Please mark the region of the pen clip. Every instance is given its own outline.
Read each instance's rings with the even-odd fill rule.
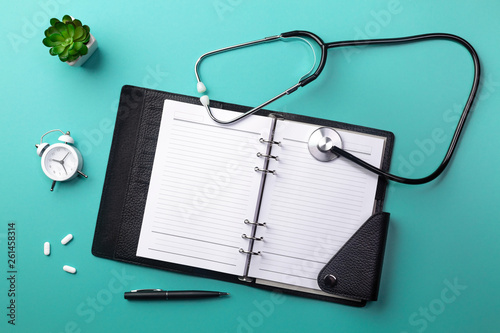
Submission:
[[[138,290],[131,290],[131,292],[138,292],[136,293],[144,292],[159,291],[164,291],[161,289],[140,289]]]

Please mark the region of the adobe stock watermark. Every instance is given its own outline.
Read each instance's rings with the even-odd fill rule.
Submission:
[[[479,91],[478,99],[481,101],[485,101],[489,99],[493,94],[497,92],[499,87],[500,87],[500,82],[495,80],[491,72],[487,74],[482,76],[479,87],[478,91]]]
[[[220,20],[224,20],[226,14],[234,11],[236,7],[238,7],[244,1],[242,0],[217,0],[213,2],[214,11],[215,10]]]
[[[185,223],[190,223],[194,217],[201,214],[207,210],[212,202],[220,202],[220,194],[225,192],[229,185],[236,180],[240,179],[240,175],[245,171],[256,172],[254,168],[257,166],[256,158],[262,158],[258,154],[265,154],[268,143],[260,141],[255,135],[239,143],[235,143],[235,148],[229,156],[223,168],[215,170],[209,174],[210,181],[197,187],[189,203],[176,203],[175,208],[178,214]],[[269,134],[270,128],[262,128],[258,130],[262,138],[268,138]],[[282,130],[285,129],[288,123],[284,123]]]
[[[363,27],[356,26],[354,29],[355,35],[354,40],[363,40],[372,39],[379,35],[385,27],[386,28],[392,21],[394,16],[403,12],[403,7],[400,0],[389,0],[385,9],[375,10],[370,10],[370,16],[373,18],[367,22]],[[342,47],[341,50],[347,62],[350,63],[352,55],[362,51],[360,50],[366,46],[361,45],[351,47]]]
[[[43,38],[43,31],[48,27],[50,18],[54,17],[59,13],[60,5],[68,4],[71,0],[46,0],[38,2],[38,10],[30,17],[22,17],[20,30],[17,32],[8,32],[7,37],[15,53],[19,52],[22,46],[26,44],[34,38],[41,43],[41,39]]]
[[[417,311],[410,314],[408,320],[409,325],[417,332],[421,333],[425,331],[431,323],[435,322],[445,311],[452,304],[461,296],[463,291],[467,289],[467,285],[461,284],[455,276],[452,282],[447,279],[443,281],[444,286],[441,291],[438,297],[432,299],[429,303],[424,306],[420,306]],[[409,331],[403,331],[400,333],[409,333]]]
[[[439,146],[444,143],[449,142],[450,136],[447,132],[456,125],[462,113],[464,105],[456,103],[451,107],[446,109],[442,114],[442,119],[445,125],[436,127],[429,132],[427,136],[421,139],[415,139],[414,143],[416,147],[408,155],[399,154],[397,160],[399,164],[397,168],[399,174],[405,177],[411,176],[416,170],[416,168],[424,164],[424,162],[434,154]],[[491,96],[497,92],[500,86],[500,82],[495,80],[491,73],[484,77],[480,84],[476,101],[487,101]]]
[[[302,285],[305,280],[312,276],[317,276],[319,272],[326,264],[338,251],[345,242],[335,238],[332,235],[328,234],[321,238],[315,237],[314,243],[315,245],[308,259],[304,259],[296,260],[294,265],[289,268],[283,278],[280,282],[292,285]],[[326,254],[330,254],[330,258],[324,258]],[[331,245],[336,244],[338,245]]]
[[[174,208],[178,211],[179,215],[185,223],[190,223],[193,218],[207,210],[210,206],[210,203],[220,201],[219,197],[231,183],[233,183],[244,170],[244,167],[251,164],[255,159],[257,153],[255,142],[249,141],[241,142],[235,149],[228,159],[223,168],[219,170],[215,170],[209,174],[210,181],[198,188],[193,195],[190,203],[176,203]]]
[[[82,132],[84,139],[78,141],[78,148],[84,157],[92,154],[94,148],[101,144],[106,134],[112,133],[114,126],[116,117],[114,117],[118,109],[119,99],[115,99],[110,106],[110,111],[113,116],[106,116],[101,119],[95,128],[89,130],[85,129]],[[164,71],[158,63],[155,67],[149,65],[145,67],[146,74],[143,78],[142,85],[149,88],[154,89],[158,88],[163,81],[168,76],[168,72]],[[130,96],[125,96],[126,99],[122,101],[122,113],[118,114],[119,119],[123,120],[127,118],[130,110],[137,108],[142,101],[142,95],[133,94]]]
[[[237,333],[252,333],[257,331],[257,329],[263,326],[268,318],[269,318],[275,313],[276,307],[282,304],[286,301],[286,296],[278,291],[272,291],[270,295],[269,299],[261,301],[255,300],[252,303],[252,311],[245,316],[238,316],[236,319],[238,323],[236,330]]]
[[[75,312],[77,319],[68,321],[65,325],[61,333],[81,333],[86,325],[83,324],[89,324],[93,322],[98,314],[104,311],[107,306],[109,306],[116,297],[123,298],[122,294],[131,281],[135,280],[136,277],[132,275],[128,275],[123,267],[120,272],[113,269],[110,273],[112,276],[105,287],[98,291],[94,294],[90,295],[76,307]]]

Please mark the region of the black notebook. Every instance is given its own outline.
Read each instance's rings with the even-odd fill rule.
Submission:
[[[337,130],[342,138],[345,150],[378,167],[388,170],[393,143],[393,135],[386,131],[278,112],[262,111],[232,125],[220,125],[211,120],[197,98],[128,86],[124,86],[122,92],[94,240],[93,253],[98,256],[235,282],[268,289],[278,289],[288,293],[359,306],[377,298],[389,214],[381,212],[386,182],[343,158],[328,162],[319,162],[310,155],[307,142],[312,132],[323,125]],[[249,108],[211,101],[214,115],[229,119]]]

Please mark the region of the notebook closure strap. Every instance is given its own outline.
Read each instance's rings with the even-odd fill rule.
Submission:
[[[345,244],[320,272],[317,278],[318,285],[322,291],[339,296],[360,300],[373,301],[377,300],[379,284],[381,273],[386,241],[390,214],[382,212],[371,216]]]

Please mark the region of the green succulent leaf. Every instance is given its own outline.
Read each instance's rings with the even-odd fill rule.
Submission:
[[[70,61],[68,60],[70,56],[69,53],[69,47],[68,45],[60,55],[59,53],[59,59],[62,61]]]
[[[50,28],[49,26],[49,28],[44,31],[46,32],[44,32],[46,37],[49,37],[51,34],[58,33],[56,29],[55,28],[51,26]]]
[[[69,54],[69,46],[66,46],[63,51],[63,52],[59,54],[60,59],[61,57],[63,58],[67,58]]]
[[[67,27],[64,23],[60,22],[58,23],[56,23],[55,27],[65,39],[70,37],[68,31]]]
[[[68,30],[69,37],[73,38],[74,37],[75,27],[72,23],[69,23],[65,26],[67,26],[67,30]]]
[[[69,55],[72,56],[77,55],[75,56],[80,56],[79,50],[77,50],[74,48],[70,48],[69,51]]]
[[[64,50],[69,46],[59,45],[52,48],[52,53],[58,55],[59,55],[64,52]]]
[[[57,56],[56,52],[55,54],[52,47],[51,49],[50,47],[49,52],[49,54],[52,56]]]
[[[61,42],[59,41],[55,41],[55,42],[51,40],[47,37],[48,38],[44,38],[42,42],[43,42],[44,45],[48,47],[52,47],[56,46],[61,45]]]
[[[75,27],[80,26],[81,28],[82,24],[81,21],[77,19],[73,20],[73,25],[74,23]]]
[[[83,45],[81,49],[79,51],[80,55],[82,55],[82,56],[87,54],[88,53],[88,49],[86,45]]]
[[[65,41],[65,38],[58,33],[53,33],[55,34],[51,34],[48,38],[49,40],[53,42],[57,42],[61,43]]]
[[[83,42],[75,42],[74,44],[73,42],[73,47],[72,49],[78,52],[81,48],[82,50],[83,44],[84,46]]]
[[[56,23],[60,22],[57,18],[54,18],[50,19],[50,22],[51,26],[55,27]]]
[[[84,25],[83,27],[87,32],[89,35],[90,31],[90,27],[88,25]]]
[[[90,38],[90,33],[85,40],[84,39],[83,43],[86,44],[89,42]]]
[[[73,37],[74,42],[75,41],[82,41],[85,39],[86,35],[86,31],[81,26],[77,26],[75,29]]]
[[[67,15],[64,15],[62,19],[62,22],[66,24],[69,22],[72,22],[72,20],[71,16]]]

